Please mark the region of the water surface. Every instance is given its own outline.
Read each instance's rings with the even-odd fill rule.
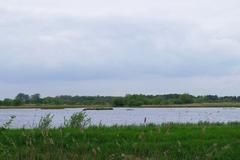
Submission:
[[[182,123],[196,123],[200,121],[215,122],[229,122],[240,121],[240,108],[114,108],[114,110],[102,110],[98,111],[94,110],[86,111],[87,115],[92,119],[92,124],[96,124],[113,125],[117,124],[120,125],[139,124],[143,124],[146,116],[147,123],[151,123],[160,124],[169,122]],[[53,126],[57,127],[62,125],[64,121],[64,117],[69,118],[73,113],[82,111],[82,108],[72,109],[68,108],[66,109],[51,109],[47,110],[37,109],[0,109],[0,125],[7,121],[11,115],[15,115],[16,117],[13,123],[12,122],[11,128],[16,128],[27,127],[25,128],[34,127],[39,122],[40,118],[48,113],[54,114],[53,122]]]

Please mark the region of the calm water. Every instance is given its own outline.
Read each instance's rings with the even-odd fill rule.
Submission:
[[[145,116],[148,123],[152,123],[159,124],[169,122],[188,123],[196,123],[200,121],[217,122],[225,122],[240,121],[240,108],[146,108],[142,109],[138,108],[114,108],[114,110],[97,111],[93,110],[89,111],[86,111],[87,115],[92,118],[92,124],[97,124],[101,123],[105,125],[112,125],[116,124],[120,125],[135,124],[142,124],[144,121]],[[73,113],[83,111],[80,107],[79,109],[46,110],[36,109],[0,109],[0,125],[7,121],[11,115],[17,116],[11,126],[13,128],[27,127],[25,128],[34,127],[39,122],[40,118],[48,113],[54,114],[53,122],[53,126],[57,127],[62,125],[64,121],[64,117],[69,118]]]

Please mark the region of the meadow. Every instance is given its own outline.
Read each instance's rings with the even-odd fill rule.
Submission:
[[[49,128],[46,126],[51,122],[46,120],[41,123],[47,125],[32,129],[14,129],[2,128],[0,131],[0,160],[12,160],[16,159],[33,160],[73,160],[84,159],[89,160],[93,159],[106,160],[121,159],[152,160],[156,160],[160,159],[167,160],[180,160],[178,159],[191,160],[195,159],[204,160],[220,159],[225,160],[239,159],[240,151],[240,123],[231,123],[225,124],[219,123],[211,124],[207,123],[189,124],[168,124],[156,125],[152,124],[135,126],[114,126],[108,127],[100,125],[98,126],[88,126],[88,127],[69,125],[59,128]]]

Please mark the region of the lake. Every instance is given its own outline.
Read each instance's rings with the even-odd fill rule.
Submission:
[[[114,108],[114,110],[90,110],[85,113],[92,119],[91,123],[96,125],[100,124],[107,125],[116,125],[114,124],[122,125],[139,124],[143,124],[146,116],[147,123],[152,123],[159,124],[171,122],[180,123],[196,123],[200,121],[215,122],[231,122],[240,121],[240,108]],[[10,128],[19,128],[23,127],[28,128],[35,127],[38,123],[41,117],[49,113],[54,114],[53,122],[53,126],[57,127],[62,125],[64,121],[64,117],[69,118],[73,113],[82,111],[82,108],[73,109],[69,108],[65,109],[51,109],[47,110],[37,109],[0,109],[0,125],[7,121],[12,114],[16,116]]]

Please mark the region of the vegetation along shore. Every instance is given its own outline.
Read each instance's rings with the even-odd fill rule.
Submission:
[[[188,94],[176,94],[154,95],[150,95],[134,94],[132,95],[128,94],[125,96],[74,96],[64,95],[53,97],[42,97],[38,94],[28,95],[23,93],[19,93],[14,99],[6,98],[0,101],[0,108],[4,109],[7,108],[33,108],[52,109],[75,108],[94,108],[98,109],[100,108],[104,109],[112,107],[139,107],[152,108],[159,107],[157,108],[174,107],[240,107],[240,96],[226,96],[220,97],[216,95],[195,96]]]

